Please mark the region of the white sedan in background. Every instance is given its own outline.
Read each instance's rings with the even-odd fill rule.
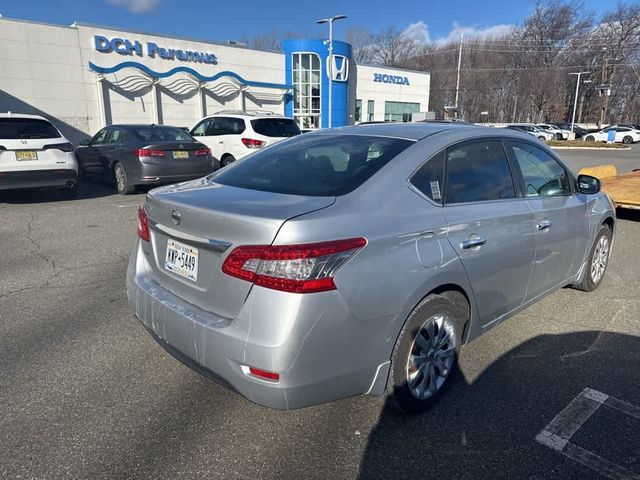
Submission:
[[[532,124],[510,124],[505,128],[523,131],[535,137],[544,142],[544,141],[555,140],[555,135],[550,132],[543,130]]]
[[[599,131],[590,133],[584,136],[584,141],[609,141],[609,131],[615,131],[615,143],[631,144],[640,141],[640,130],[627,127],[621,127],[617,128],[613,127],[608,127]]]
[[[556,126],[549,124],[537,124],[536,127],[541,130],[552,134],[556,140],[566,140],[568,137],[568,132],[563,130]]]

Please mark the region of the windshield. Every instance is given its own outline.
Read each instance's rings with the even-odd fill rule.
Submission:
[[[298,126],[294,120],[287,118],[266,118],[264,119],[259,119],[251,120],[251,124],[255,132],[262,135],[270,137],[290,137],[301,134],[301,132]]]
[[[131,127],[131,130],[142,140],[146,142],[154,142],[193,141],[195,140],[189,133],[182,129],[176,127],[162,126],[157,126],[149,126]]]
[[[61,135],[55,127],[49,122],[42,119],[8,118],[0,118],[0,139],[8,139],[12,140],[25,139],[56,138],[60,138]]]
[[[285,141],[249,156],[210,178],[220,184],[256,190],[287,194],[310,196],[339,196],[349,193],[361,185],[401,152],[410,146],[413,142],[409,140],[393,138],[351,135],[315,135],[311,134]]]

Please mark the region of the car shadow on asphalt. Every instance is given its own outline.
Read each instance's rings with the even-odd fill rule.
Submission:
[[[71,198],[65,197],[58,188],[48,188],[26,189],[0,191],[0,203],[15,204],[61,203],[98,198],[117,196],[118,194],[114,186],[102,183],[96,183],[85,181],[81,181],[78,186],[79,190],[77,197]],[[150,187],[145,187],[140,189],[138,193],[146,193]]]
[[[620,219],[633,221],[640,222],[640,210],[618,208],[616,212],[617,218]]]
[[[360,479],[441,478],[442,479],[516,478],[602,478],[595,472],[536,442],[535,438],[547,424],[587,387],[640,406],[640,337],[598,331],[539,336],[517,347],[496,360],[476,379],[468,382],[459,371],[431,409],[420,415],[402,415],[386,405],[377,424],[371,432],[360,466]],[[624,468],[640,475],[640,459],[631,451],[640,449],[640,420],[636,421],[631,439],[622,442],[614,427],[602,429],[606,431],[581,439],[581,447],[611,461],[617,461]],[[611,439],[608,443],[600,438],[600,433]],[[619,452],[625,448],[630,453],[626,455]]]

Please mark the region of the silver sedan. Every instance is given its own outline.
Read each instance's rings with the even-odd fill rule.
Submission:
[[[139,211],[138,237],[128,269],[127,288],[130,305],[141,322],[162,346],[191,367],[220,381],[256,403],[279,409],[293,409],[361,394],[388,395],[393,405],[406,412],[420,412],[437,398],[456,369],[459,349],[497,324],[567,284],[589,292],[602,282],[612,245],[616,216],[609,198],[599,191],[599,180],[585,175],[575,178],[549,148],[522,132],[452,124],[374,124],[309,133],[267,148],[205,178],[151,191]]]

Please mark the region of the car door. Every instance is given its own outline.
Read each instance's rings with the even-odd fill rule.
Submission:
[[[539,147],[528,142],[511,140],[506,145],[518,172],[518,178],[527,201],[533,213],[536,241],[536,254],[529,288],[527,294],[529,300],[566,283],[568,279],[578,271],[581,265],[588,231],[587,207],[583,198],[576,193],[573,177],[563,165],[549,153]]]
[[[202,122],[192,129],[191,134],[208,147],[209,147],[214,157],[219,160],[225,152],[224,147],[224,142],[227,131],[226,125],[227,121],[227,117],[212,117],[202,121]]]
[[[617,127],[615,130],[615,142],[622,143],[625,136],[631,136],[630,131],[631,133],[631,129],[627,127]]]
[[[500,139],[480,139],[462,143],[446,149],[444,200],[443,210],[448,223],[448,239],[462,262],[473,290],[482,326],[491,323],[522,304],[524,300],[535,254],[535,234],[531,210],[517,187],[512,174],[513,168]]]
[[[119,127],[110,127],[103,149],[103,154],[101,158],[102,175],[104,179],[109,181],[113,180],[113,167],[116,162],[121,162],[128,172],[131,167],[128,160],[132,157],[131,153],[134,148],[126,148],[127,144],[127,132],[125,128]]]
[[[108,128],[104,128],[95,134],[87,146],[77,150],[79,151],[78,160],[83,171],[83,172],[92,177],[100,177],[102,174],[100,161],[101,149],[104,145],[108,131]]]

